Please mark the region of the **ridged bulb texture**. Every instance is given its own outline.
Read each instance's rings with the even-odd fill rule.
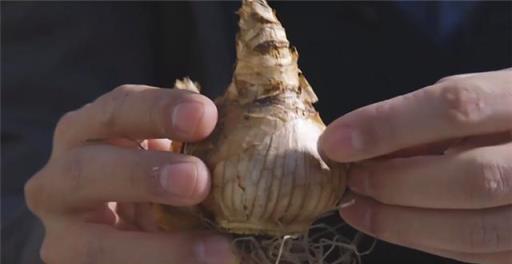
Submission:
[[[205,161],[212,174],[212,186],[210,194],[200,207],[200,211],[203,216],[211,219],[220,229],[237,234],[280,235],[305,232],[312,223],[323,213],[335,207],[345,189],[345,165],[324,162],[318,153],[317,142],[325,126],[313,105],[317,98],[311,87],[298,67],[298,53],[289,43],[284,29],[273,11],[265,1],[244,0],[239,11],[240,21],[236,43],[237,61],[232,81],[223,97],[216,100],[219,113],[219,121],[214,131],[205,141],[184,145],[184,153],[196,156]],[[177,87],[193,90],[198,89],[191,81],[177,81]]]

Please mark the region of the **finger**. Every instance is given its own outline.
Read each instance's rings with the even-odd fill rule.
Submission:
[[[371,197],[383,203],[396,205],[429,208],[461,209],[486,208],[507,205],[512,205],[512,147],[512,143],[502,145],[479,148],[461,153],[438,156],[423,156],[407,158],[401,158],[383,161],[374,161],[353,165],[349,173],[348,185],[353,191],[362,195]]]
[[[330,158],[337,161],[353,161],[365,159],[393,152],[405,148],[452,138],[506,131],[512,128],[512,71],[498,71],[475,75],[450,81],[445,81],[408,94],[358,109],[338,119],[328,126],[319,142],[321,150]]]
[[[130,231],[118,231],[107,226],[97,225],[78,225],[72,226],[68,224],[65,228],[61,227],[57,230],[53,228],[48,229],[47,236],[42,247],[42,258],[47,263],[78,263],[115,264],[127,263],[136,264],[182,263],[199,264],[208,263],[217,264],[235,263],[228,239],[211,233],[150,233]]]
[[[507,251],[512,250],[512,229],[510,225],[512,221],[512,206],[478,210],[444,210],[422,209],[385,205],[359,195],[355,195],[353,204],[343,207],[340,211],[341,215],[347,223],[364,232],[383,240],[402,245],[418,245],[430,248],[441,248],[445,250],[470,253],[487,253]]]
[[[101,204],[109,201],[128,202],[152,202],[180,206],[196,204],[203,200],[209,192],[210,180],[207,168],[199,159],[189,156],[165,152],[138,150],[121,148],[105,145],[91,145],[72,150],[66,157],[50,163],[45,174],[47,175],[44,188],[51,189],[50,202],[55,207],[73,208]]]
[[[74,145],[89,139],[98,139],[125,137],[132,139],[145,138],[171,138],[183,141],[195,141],[206,137],[214,128],[217,118],[217,110],[212,101],[202,95],[182,90],[159,89],[154,87],[139,85],[123,85],[104,95],[95,101],[76,111],[66,114],[59,122],[56,129],[55,136],[57,145]]]

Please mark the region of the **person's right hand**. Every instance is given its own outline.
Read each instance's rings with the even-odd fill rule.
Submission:
[[[92,103],[64,115],[56,126],[52,154],[47,164],[28,181],[24,190],[29,208],[43,221],[46,231],[41,250],[41,258],[47,263],[55,264],[92,263],[96,264],[137,263],[188,263],[230,263],[234,261],[227,238],[212,233],[183,231],[168,233],[141,231],[151,229],[152,219],[139,221],[132,211],[132,223],[123,223],[114,207],[129,203],[143,204],[151,202],[179,206],[195,205],[207,196],[210,186],[210,179],[206,166],[197,158],[168,152],[170,142],[167,138],[183,141],[197,141],[207,136],[213,129],[217,120],[216,106],[204,96],[183,90],[171,90],[139,85],[123,85],[102,96]],[[134,139],[146,146],[148,150],[139,150]]]

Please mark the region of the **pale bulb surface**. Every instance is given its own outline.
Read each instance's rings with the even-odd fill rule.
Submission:
[[[210,195],[200,207],[201,215],[213,222],[220,229],[239,234],[280,235],[305,232],[314,220],[327,211],[335,208],[345,189],[345,166],[341,164],[326,164],[321,158],[317,150],[317,141],[325,126],[313,106],[318,98],[298,67],[298,53],[289,43],[284,29],[271,8],[262,0],[244,0],[240,11],[240,31],[237,37],[237,61],[232,81],[223,97],[216,100],[219,113],[219,121],[213,133],[205,141],[184,145],[184,153],[196,156],[205,161],[212,174],[212,187]],[[177,81],[176,87],[197,91],[196,85],[189,80]]]

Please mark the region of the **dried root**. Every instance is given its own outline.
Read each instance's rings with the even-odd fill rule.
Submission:
[[[313,224],[305,234],[287,235],[279,237],[259,236],[238,236],[233,239],[233,246],[237,251],[241,264],[347,264],[357,264],[362,263],[361,256],[368,254],[373,250],[376,240],[352,229],[343,222],[336,225],[327,224],[324,220],[332,217],[332,215],[325,217]],[[366,247],[367,249],[361,250]]]

